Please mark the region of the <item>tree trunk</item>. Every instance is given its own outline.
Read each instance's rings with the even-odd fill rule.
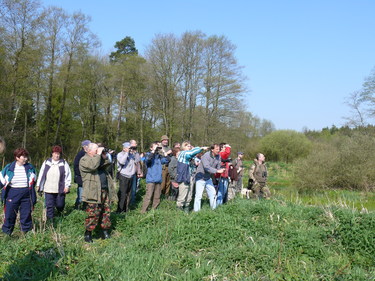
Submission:
[[[52,54],[50,68],[50,73],[48,89],[48,93],[46,109],[46,115],[45,113],[46,118],[46,122],[45,143],[45,152],[47,155],[47,151],[49,146],[49,135],[51,130],[52,130],[51,126],[52,110],[52,106],[53,88],[54,76],[55,56],[55,50],[53,46],[52,50]]]
[[[27,136],[27,112],[25,112],[25,116],[24,127],[24,133],[23,138],[22,147],[26,148]]]
[[[73,55],[72,51],[69,55],[69,59],[67,69],[66,80],[65,78],[63,89],[63,95],[57,123],[57,126],[54,139],[54,143],[58,143],[57,142],[59,136],[62,119],[65,107],[65,103],[67,98],[68,86],[68,84],[70,80],[70,73],[72,65],[72,59]]]
[[[119,110],[117,123],[116,138],[116,142],[117,144],[121,133],[120,132],[121,123],[122,117],[122,111],[124,99],[124,89],[123,91],[124,85],[124,76],[122,76],[121,80],[120,95],[120,99]]]

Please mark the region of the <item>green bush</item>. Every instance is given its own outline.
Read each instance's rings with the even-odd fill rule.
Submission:
[[[310,190],[340,188],[352,189],[368,191],[374,189],[375,185],[375,140],[371,136],[360,134],[356,134],[352,136],[336,136],[329,141],[315,143],[311,152],[306,158],[300,159],[295,163],[294,176],[293,182],[296,187],[300,189]]]
[[[303,134],[295,131],[289,130],[278,130],[280,131],[275,131],[261,139],[260,144],[261,150],[266,156],[268,160],[275,161],[280,161],[288,163],[292,162],[296,159],[307,156],[309,154],[312,145],[310,140]]]

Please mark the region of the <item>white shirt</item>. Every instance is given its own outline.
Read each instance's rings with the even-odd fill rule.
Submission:
[[[58,161],[56,161],[52,160],[52,163],[46,175],[46,179],[44,187],[44,192],[51,193],[58,193],[59,189],[60,170],[59,169]]]
[[[14,175],[10,183],[13,188],[21,188],[28,187],[27,176],[26,171],[24,165],[20,166],[16,163],[14,171]]]

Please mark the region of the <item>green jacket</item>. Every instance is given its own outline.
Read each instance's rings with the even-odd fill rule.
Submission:
[[[259,160],[254,159],[254,162],[250,168],[249,173],[249,178],[253,179],[254,182],[263,183],[265,184],[267,181],[268,171],[267,173],[267,168],[265,164],[266,163],[261,164],[257,161]]]
[[[101,204],[101,183],[100,178],[98,172],[98,168],[100,167],[101,157],[100,155],[95,155],[92,157],[87,154],[80,159],[79,166],[83,183],[82,202]],[[108,184],[109,200],[112,202],[116,200],[116,193],[115,193],[113,181],[110,175],[107,173]],[[102,166],[108,165],[108,158]]]

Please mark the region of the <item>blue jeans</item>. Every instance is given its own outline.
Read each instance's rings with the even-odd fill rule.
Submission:
[[[136,194],[138,182],[138,178],[136,173],[133,177],[133,179],[131,189],[131,196],[130,205],[135,205],[136,198]]]
[[[82,203],[82,195],[83,187],[79,185],[77,187],[77,197],[75,203],[76,207],[77,206]]]
[[[194,211],[197,212],[201,209],[201,201],[204,188],[206,188],[207,194],[209,198],[210,202],[210,206],[212,210],[216,208],[216,191],[213,185],[212,179],[204,180],[205,179],[201,179],[197,181],[196,182],[196,190],[194,204]]]
[[[217,199],[217,206],[218,206],[227,202],[228,186],[228,178],[219,178],[218,192]]]

